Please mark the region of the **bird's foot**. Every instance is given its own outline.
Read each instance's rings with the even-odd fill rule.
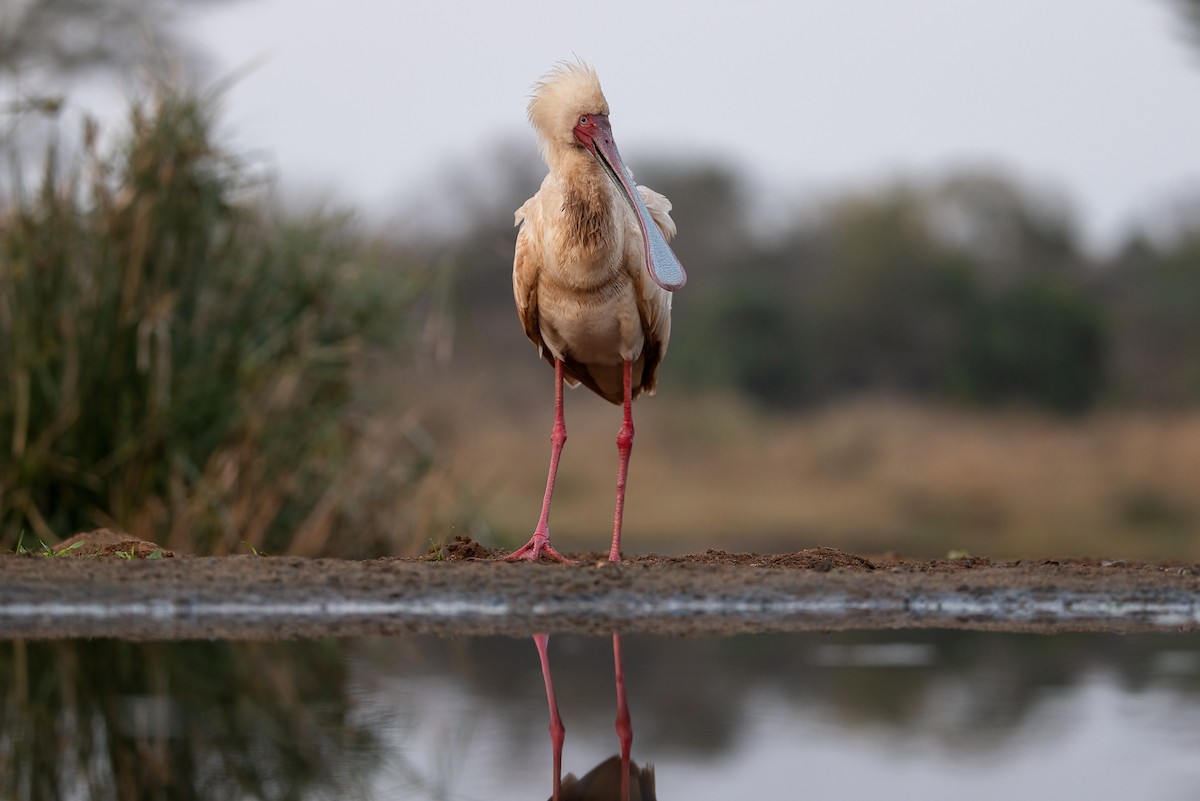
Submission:
[[[529,541],[519,549],[501,559],[505,561],[512,561],[525,560],[535,562],[545,559],[562,563],[574,563],[574,561],[565,557],[555,550],[551,544],[547,534],[536,531]]]

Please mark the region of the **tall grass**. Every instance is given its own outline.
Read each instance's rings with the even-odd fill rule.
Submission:
[[[9,549],[23,530],[51,542],[80,529],[110,525],[175,548],[207,553],[227,553],[245,542],[272,552],[329,553],[334,535],[358,500],[350,483],[361,437],[348,411],[364,333],[402,326],[421,284],[383,244],[369,239],[347,217],[325,214],[289,217],[247,198],[247,170],[214,142],[212,98],[160,89],[153,100],[132,108],[127,139],[113,154],[100,153],[94,127],[88,127],[81,164],[64,174],[53,151],[32,190],[15,181],[0,205],[0,545]]]

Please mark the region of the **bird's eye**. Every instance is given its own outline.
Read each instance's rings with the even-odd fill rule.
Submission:
[[[590,122],[588,116],[584,115],[579,118],[579,125],[586,125]]]

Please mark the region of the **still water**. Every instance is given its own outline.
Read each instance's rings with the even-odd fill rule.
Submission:
[[[1200,799],[1200,635],[1030,635],[911,631],[680,639],[622,636],[622,661],[633,732],[632,759],[654,765],[659,799],[795,798],[800,799]],[[546,799],[552,791],[552,750],[542,672],[533,639],[410,637],[348,641],[131,643],[108,640],[0,643],[0,799],[514,799]],[[565,728],[563,771],[582,774],[618,752],[612,639],[551,636],[547,655]]]

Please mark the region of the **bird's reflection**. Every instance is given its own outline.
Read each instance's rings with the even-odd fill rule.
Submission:
[[[627,701],[620,637],[613,633],[614,672],[617,702],[616,730],[621,753],[608,758],[579,778],[572,774],[562,777],[562,754],[565,737],[565,730],[555,697],[548,655],[548,634],[538,634],[533,637],[538,651],[546,690],[550,721],[549,729],[553,753],[553,790],[550,801],[656,801],[654,766],[647,764],[643,769],[631,760],[633,729]]]
[[[626,798],[630,801],[656,801],[654,767],[648,764],[645,768],[639,768],[636,763],[630,762],[622,775],[622,759],[614,755],[598,765],[578,780],[573,774],[568,774],[562,782],[560,801],[611,801],[618,798]],[[626,782],[622,786],[622,776]]]

